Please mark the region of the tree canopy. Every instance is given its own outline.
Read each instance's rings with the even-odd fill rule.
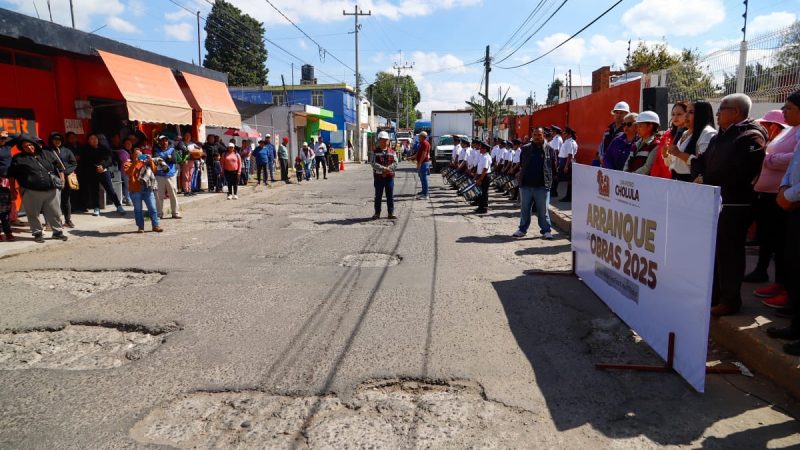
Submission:
[[[560,89],[563,85],[563,81],[557,77],[554,82],[549,86],[547,95],[546,104],[550,105],[558,102]]]
[[[669,51],[666,43],[659,43],[649,46],[645,42],[640,42],[636,49],[631,53],[630,58],[625,65],[626,71],[639,71],[649,73],[669,68],[677,64],[681,61],[681,57]]]
[[[211,10],[207,17],[205,28],[206,33],[205,46],[207,53],[202,66],[215,70],[228,73],[228,85],[233,86],[251,86],[267,84],[268,70],[266,66],[268,54],[264,44],[264,36],[265,30],[263,24],[231,4],[224,0],[215,0]]]
[[[415,109],[421,99],[421,95],[414,80],[411,76],[399,76],[386,72],[380,72],[376,74],[376,81],[367,87],[366,92],[381,115],[395,120],[397,107],[397,88],[400,88],[400,119],[399,128],[413,128],[415,121],[421,117],[421,113]]]

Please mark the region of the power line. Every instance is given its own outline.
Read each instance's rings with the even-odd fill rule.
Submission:
[[[509,54],[504,57],[495,63],[501,63],[508,59],[512,56],[518,51],[534,36],[560,11],[567,2],[569,0],[564,0],[552,14],[532,33],[520,44]]]
[[[572,35],[568,38],[547,52],[531,60],[521,64],[508,67],[496,66],[502,69],[507,69],[505,70],[513,69],[525,66],[535,62],[545,57],[553,52],[565,44],[584,31],[603,17],[621,3],[625,0],[619,0],[597,17],[585,26]]]
[[[501,54],[503,51],[522,29],[531,19],[534,15],[541,7],[545,2],[547,0],[540,0],[536,6],[527,17],[517,28],[501,47],[496,54]]]

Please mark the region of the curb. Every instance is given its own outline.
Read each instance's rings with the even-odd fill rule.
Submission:
[[[800,400],[800,358],[785,354],[782,349],[783,341],[769,338],[765,332],[766,327],[776,325],[782,326],[784,319],[772,319],[764,316],[768,311],[761,308],[759,303],[753,295],[743,293],[743,314],[711,319],[709,336],[713,341],[732,353],[752,371],[764,377],[796,398]],[[571,237],[571,218],[565,215],[555,206],[549,204],[549,211],[553,225],[566,234]]]

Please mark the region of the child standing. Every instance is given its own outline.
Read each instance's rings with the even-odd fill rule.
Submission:
[[[213,166],[216,179],[216,187],[215,192],[218,193],[222,192],[222,187],[224,183],[224,174],[222,168],[221,155],[217,153],[214,156]]]
[[[298,155],[295,159],[294,167],[296,171],[296,177],[297,175],[298,184],[302,182],[304,166],[303,168],[303,161],[301,157],[299,156]]]

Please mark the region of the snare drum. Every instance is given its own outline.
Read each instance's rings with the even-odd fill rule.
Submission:
[[[516,177],[512,177],[508,176],[508,181],[503,185],[503,189],[508,192],[509,192],[518,187],[519,187],[519,181]]]
[[[465,200],[468,202],[475,200],[480,196],[482,192],[480,187],[473,182],[466,186],[462,194]]]

